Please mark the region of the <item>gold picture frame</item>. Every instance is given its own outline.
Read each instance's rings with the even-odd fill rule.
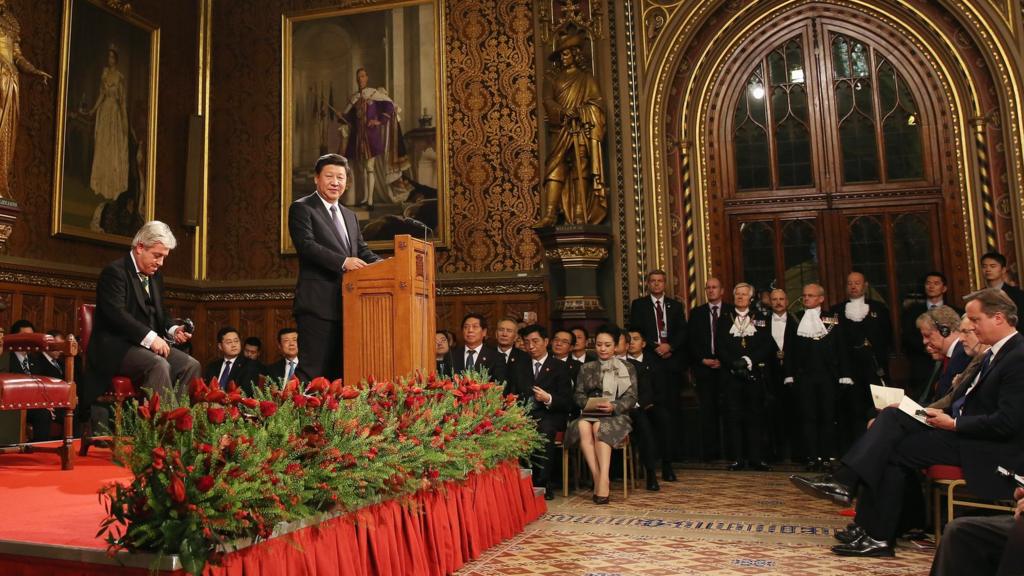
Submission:
[[[52,234],[59,236],[78,237],[119,245],[128,245],[137,229],[154,215],[157,112],[160,31],[158,27],[130,13],[117,11],[95,0],[64,0],[55,155],[53,216]]]
[[[348,186],[340,202],[356,212],[365,239],[373,250],[390,250],[394,234],[407,234],[434,241],[436,247],[447,247],[449,240],[449,213],[446,118],[443,0],[411,0],[283,14],[282,21],[282,45],[281,252],[295,253],[287,227],[289,207],[293,199],[315,192],[312,167],[320,155],[336,151],[350,160]]]

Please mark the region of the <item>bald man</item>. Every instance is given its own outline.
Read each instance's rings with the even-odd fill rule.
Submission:
[[[785,369],[787,375],[784,382],[794,386],[800,409],[804,450],[809,470],[820,470],[824,468],[824,464],[836,456],[836,442],[835,413],[837,393],[840,385],[852,385],[852,380],[845,346],[844,327],[840,315],[824,311],[825,291],[821,285],[812,283],[805,285],[802,291],[802,301],[805,309],[800,318],[792,347],[787,341]]]

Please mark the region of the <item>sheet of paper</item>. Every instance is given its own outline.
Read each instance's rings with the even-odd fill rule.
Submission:
[[[933,425],[926,423],[926,415],[924,415],[924,408],[907,396],[904,396],[899,405],[899,409],[919,421],[931,427]]]
[[[880,410],[893,404],[897,404],[902,400],[905,395],[904,391],[900,388],[890,387],[886,387],[875,385],[870,385],[871,394],[875,408]]]
[[[597,409],[598,406],[606,404],[609,402],[607,398],[601,397],[593,397],[588,399],[587,403],[583,409],[582,412],[586,414],[589,413],[592,415],[606,415],[609,413],[602,412]]]

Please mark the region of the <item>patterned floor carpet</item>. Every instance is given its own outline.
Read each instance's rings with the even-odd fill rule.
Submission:
[[[611,505],[595,506],[588,490],[549,502],[549,513],[528,527],[524,533],[492,549],[457,573],[461,576],[528,575],[577,576],[778,574],[787,576],[854,575],[927,575],[934,551],[902,540],[895,559],[848,559],[833,555],[828,548],[835,543],[832,533],[850,520],[839,515],[839,508],[824,501],[810,499],[791,486],[784,472],[730,472],[688,469],[678,471],[679,482],[662,484],[661,492],[649,492],[641,488],[622,500],[621,483],[613,483]]]

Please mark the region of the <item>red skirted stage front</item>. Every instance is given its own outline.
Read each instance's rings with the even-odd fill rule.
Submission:
[[[535,494],[529,475],[522,473],[516,462],[506,462],[491,470],[469,476],[464,482],[444,484],[440,489],[420,492],[405,501],[390,501],[299,528],[226,555],[221,566],[206,566],[205,575],[411,575],[434,576],[452,573],[490,547],[521,532],[527,524],[547,511],[543,498]],[[104,481],[126,478],[126,471],[111,464],[107,451],[95,450],[89,457],[76,459],[74,471],[61,471],[53,455],[17,455],[0,458],[0,502],[4,503],[5,521],[0,528],[0,575],[71,575],[147,574],[157,557],[122,553],[110,559],[104,555],[105,544],[94,536],[105,513],[95,493]],[[179,573],[173,557],[160,560],[161,573]]]

